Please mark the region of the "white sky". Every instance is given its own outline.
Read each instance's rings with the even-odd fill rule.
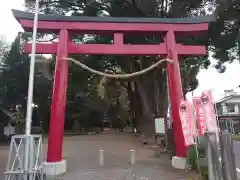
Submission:
[[[229,89],[235,88],[236,86],[240,85],[240,77],[239,79],[240,71],[240,65],[237,61],[235,63],[227,65],[227,69],[225,73],[221,74],[218,73],[213,67],[209,67],[209,69],[205,70],[201,70],[201,71],[198,75],[198,79],[200,82],[199,88],[194,91],[194,95],[200,95],[202,91],[210,89],[212,89],[214,93],[215,99],[219,99],[224,90]],[[24,10],[24,8],[23,4],[24,0],[9,0],[5,1],[1,0],[2,1],[0,7],[0,21],[1,25],[0,30],[0,35],[4,35],[7,41],[10,42],[14,39],[17,34],[21,29],[20,25],[18,23],[14,18],[12,15],[11,9],[15,9]],[[212,60],[212,63],[214,63],[214,60]],[[237,92],[240,92],[239,88]],[[191,95],[187,96],[190,97]]]

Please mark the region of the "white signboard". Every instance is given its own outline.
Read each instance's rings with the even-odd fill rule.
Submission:
[[[165,122],[164,118],[155,118],[155,132],[158,134],[165,134]]]
[[[15,127],[14,127],[10,125],[6,126],[4,128],[4,134],[5,136],[9,136],[15,134]]]

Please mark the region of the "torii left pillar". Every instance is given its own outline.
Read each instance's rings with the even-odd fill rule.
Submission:
[[[48,143],[47,161],[44,165],[44,172],[49,175],[58,175],[66,172],[66,160],[62,159],[62,149],[64,129],[65,109],[66,99],[66,95],[68,76],[68,62],[61,57],[68,57],[68,51],[69,35],[68,30],[64,29],[60,31],[59,40],[57,50],[57,55],[56,59],[55,72],[53,92],[52,100],[51,113],[49,132]]]

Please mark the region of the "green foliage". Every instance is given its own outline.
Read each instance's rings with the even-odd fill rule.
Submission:
[[[236,141],[240,141],[240,136],[238,135],[234,135],[233,134],[232,139]]]
[[[214,56],[221,62],[232,61],[235,56],[230,52],[239,52],[239,18],[238,13],[239,5],[239,1],[231,1],[193,0],[195,1],[181,0],[174,1],[168,0],[155,1],[140,0],[133,0],[129,1],[125,0],[118,0],[110,1],[106,0],[95,2],[97,1],[91,1],[87,2],[84,0],[62,1],[56,1],[42,2],[41,7],[44,12],[48,14],[54,13],[65,14],[70,12],[74,15],[97,16],[100,11],[107,11],[111,16],[124,17],[186,17],[200,15],[204,15],[215,12],[217,16],[217,22],[212,24],[210,33],[211,37],[208,45],[214,53]],[[31,10],[34,0],[25,0],[27,7]],[[199,63],[204,63],[203,61],[198,60]],[[201,42],[200,38],[196,41]]]
[[[8,49],[8,45],[6,41],[5,40],[4,36],[1,36],[0,34],[0,60],[2,60],[3,56],[4,56]]]
[[[198,153],[196,149],[195,145],[192,145],[188,147],[188,153],[187,162],[191,169],[197,169],[198,155]]]
[[[219,4],[216,9],[217,19],[216,23],[212,24],[211,29],[211,37],[210,42],[213,46],[214,57],[220,61],[220,63],[228,62],[232,62],[237,59],[239,59],[240,45],[240,18],[239,14],[240,0],[235,0],[237,1],[219,1]]]
[[[2,107],[3,107],[10,110],[10,109],[14,109],[15,110],[16,105],[21,105],[24,107],[26,103],[27,92],[28,86],[28,68],[29,70],[28,64],[29,60],[28,55],[25,55],[21,53],[21,45],[20,36],[18,36],[12,44],[10,50],[6,53],[5,54],[2,60],[1,73],[0,81],[1,87],[1,103]]]
[[[205,136],[203,135],[204,136],[199,136],[197,142],[197,147],[199,155],[199,158],[205,158],[207,153],[207,144],[208,142]]]
[[[5,53],[3,58],[2,58],[0,70],[1,71],[0,82],[1,86],[0,91],[1,96],[0,97],[1,107],[8,110],[16,113],[18,121],[23,124],[25,123],[26,105],[28,89],[29,67],[29,58],[27,54],[23,54],[22,51],[23,44],[28,40],[28,36],[22,35],[20,32],[10,47]],[[48,81],[39,70],[37,63],[36,65],[34,91],[34,103],[38,105],[38,108],[35,109],[33,115],[33,125],[37,121],[38,125],[40,120],[48,119],[49,108],[50,104],[50,99],[52,91],[51,86],[51,82]],[[18,112],[16,108],[16,107],[18,107]]]
[[[199,174],[200,174],[198,179],[201,180],[209,180],[208,175],[208,167],[206,166],[199,166],[198,169]]]
[[[208,52],[206,57],[185,57],[180,59],[180,63],[183,87],[184,94],[195,89],[198,85],[198,81],[196,77],[201,68],[209,68],[210,62],[207,55],[211,50],[221,66],[225,62],[231,62],[237,57],[235,52],[239,52],[239,0],[231,1],[196,0],[192,1],[186,0],[151,0],[115,0],[111,1],[107,0],[97,1],[75,0],[70,1],[60,0],[55,1],[41,2],[41,11],[47,14],[68,14],[78,16],[97,16],[107,14],[113,17],[154,17],[161,18],[184,17],[189,17],[211,13],[215,13],[217,17],[217,22],[211,24],[209,36],[204,35],[196,37],[188,36],[181,36],[176,40],[181,44],[206,45]],[[159,67],[156,72],[152,72],[140,78],[131,79],[129,83],[131,87],[128,87],[126,82],[105,80],[95,76],[75,66],[70,65],[69,74],[68,103],[68,114],[72,114],[81,113],[81,119],[86,119],[92,111],[105,112],[112,106],[118,106],[118,113],[124,111],[124,116],[131,114],[132,119],[137,119],[144,128],[147,122],[151,122],[152,114],[163,115],[166,108],[166,93],[167,89],[166,82],[166,72],[164,66]],[[74,55],[73,57],[93,68],[104,72],[115,73],[121,73],[137,71],[143,69],[156,62],[156,57],[120,56],[86,56]],[[113,40],[112,36],[87,35],[72,36],[73,42],[82,43],[111,44]],[[128,35],[125,39],[126,43],[141,44],[158,44],[164,41],[162,37],[156,36],[136,37]],[[32,11],[35,0],[25,0],[28,9]],[[131,113],[125,113],[131,109]]]
[[[207,155],[207,140],[205,136],[199,136],[198,140],[197,141],[197,145],[192,145],[188,147],[188,153],[187,162],[190,168],[194,170],[196,170],[200,173],[201,177],[201,179],[206,180],[208,179],[208,172]]]

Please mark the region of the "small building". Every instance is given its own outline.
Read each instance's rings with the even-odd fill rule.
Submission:
[[[227,130],[233,134],[239,134],[240,132],[240,94],[235,93],[233,90],[227,90],[229,91],[225,91],[224,97],[218,101],[216,103],[216,112],[219,124],[221,130]]]

